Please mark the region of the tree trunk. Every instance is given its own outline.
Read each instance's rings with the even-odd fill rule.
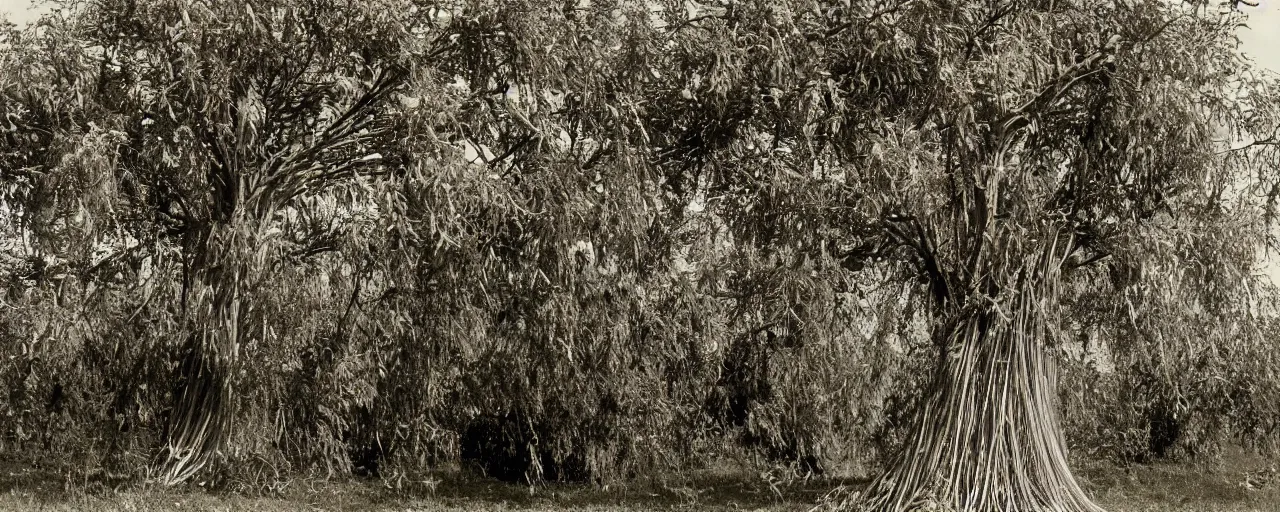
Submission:
[[[243,294],[250,275],[253,249],[249,243],[249,226],[242,222],[216,223],[194,246],[190,283],[184,298],[188,321],[188,333],[175,385],[173,409],[170,413],[166,445],[157,480],[167,486],[186,481],[209,464],[225,445],[232,425],[232,375],[245,332],[247,302]]]
[[[1081,491],[1068,466],[1066,449],[1057,412],[1057,369],[1049,333],[1051,315],[1057,314],[1057,287],[1061,262],[1051,243],[1047,251],[1007,271],[1011,288],[994,300],[975,292],[965,301],[969,306],[956,308],[941,335],[946,339],[930,394],[917,415],[914,432],[890,470],[871,483],[854,503],[852,510],[889,511],[924,510],[981,511],[1102,511]]]

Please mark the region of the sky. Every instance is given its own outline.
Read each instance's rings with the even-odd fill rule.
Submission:
[[[0,0],[0,12],[8,15],[9,20],[17,24],[21,25],[34,19],[44,9],[32,9],[30,0]]]
[[[1258,64],[1280,73],[1280,0],[1260,0],[1257,8],[1244,8],[1249,15],[1248,28],[1240,30],[1239,35],[1242,41],[1243,51],[1254,59]],[[1,3],[8,0],[0,0]]]

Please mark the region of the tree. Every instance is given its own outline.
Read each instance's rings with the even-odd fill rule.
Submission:
[[[1243,87],[1257,96],[1269,94],[1266,83],[1242,78],[1243,65],[1229,36],[1237,15],[1155,3],[1137,5],[1083,2],[958,7],[954,10],[908,5],[889,28],[914,42],[932,76],[922,109],[908,109],[886,123],[885,134],[874,138],[870,168],[888,169],[894,183],[880,190],[885,234],[911,251],[927,279],[935,316],[933,335],[939,354],[932,390],[919,411],[914,432],[897,463],[866,490],[855,506],[873,510],[904,510],[932,501],[957,510],[1097,510],[1072,479],[1058,418],[1055,348],[1059,342],[1061,286],[1090,276],[1080,269],[1120,254],[1140,257],[1130,248],[1148,236],[1169,236],[1157,226],[1197,224],[1224,225],[1223,210],[1249,215],[1261,210],[1248,194],[1228,197],[1223,190],[1274,175],[1270,167],[1223,160],[1213,136],[1224,126],[1254,134],[1263,109],[1243,108],[1230,100]],[[1230,256],[1214,250],[1201,256],[1214,260]],[[1146,286],[1163,286],[1153,278]]]
[[[210,5],[169,2],[109,1],[67,5],[66,14],[48,17],[20,38],[12,57],[15,64],[42,54],[59,56],[49,66],[34,65],[9,75],[27,87],[6,86],[10,115],[35,144],[32,150],[10,152],[9,168],[42,186],[86,194],[79,197],[34,194],[22,207],[24,214],[49,227],[72,225],[61,218],[39,218],[41,212],[97,204],[86,218],[107,221],[123,214],[112,211],[116,204],[145,221],[130,225],[151,237],[159,225],[167,239],[178,243],[184,256],[182,304],[186,319],[187,339],[171,411],[161,481],[182,482],[206,465],[224,445],[233,419],[233,382],[240,350],[262,335],[263,323],[250,294],[282,256],[279,231],[270,228],[304,197],[313,196],[357,177],[403,171],[401,106],[392,95],[411,77],[416,63],[427,56],[430,43],[403,35],[427,16],[406,3],[373,4],[264,2]],[[113,189],[102,192],[57,181],[58,176],[77,172]],[[89,239],[102,236],[101,226],[82,226]]]
[[[674,192],[718,198],[707,210],[727,222],[735,245],[761,245],[763,254],[800,267],[806,260],[857,268],[885,259],[915,268],[915,275],[889,273],[887,279],[921,279],[928,298],[937,362],[935,378],[897,463],[864,492],[855,506],[875,510],[909,509],[931,500],[958,510],[1097,510],[1072,478],[1057,413],[1056,352],[1061,342],[1060,294],[1097,277],[1086,270],[1170,235],[1162,226],[1189,222],[1226,228],[1224,210],[1255,217],[1273,198],[1223,192],[1274,180],[1266,151],[1247,161],[1223,156],[1215,136],[1227,130],[1234,138],[1265,137],[1275,122],[1268,81],[1253,78],[1235,48],[1230,31],[1239,18],[1232,12],[1154,2],[934,3],[904,1],[853,5],[736,3],[687,9],[687,16],[673,15],[674,58],[685,61],[683,97],[700,123],[662,122],[685,130],[657,154],[683,156],[660,162],[682,169],[665,182]],[[1212,251],[1204,258],[1235,261],[1239,255]],[[1245,89],[1255,101],[1247,106],[1233,100]],[[1144,278],[1144,286],[1162,288],[1166,284]],[[794,199],[777,193],[802,191]]]
[[[686,155],[683,183],[720,200],[707,210],[727,220],[737,244],[762,243],[765,253],[799,266],[805,259],[861,267],[864,260],[886,259],[913,266],[928,297],[937,362],[935,378],[897,463],[864,492],[853,507],[875,510],[911,509],[931,500],[958,510],[1097,510],[1072,478],[1057,412],[1056,354],[1062,342],[1061,289],[1080,290],[1098,275],[1087,270],[1098,265],[1125,266],[1112,255],[1136,256],[1143,245],[1169,243],[1173,227],[1191,225],[1240,232],[1229,220],[1238,215],[1255,220],[1247,228],[1258,234],[1275,197],[1262,193],[1275,179],[1268,137],[1276,122],[1271,81],[1255,77],[1237,51],[1231,31],[1240,18],[1233,11],[1155,2],[904,3],[772,5],[737,3],[694,10],[670,24],[700,46],[677,47],[676,58],[715,63],[690,74],[682,96],[703,109],[668,154]],[[1239,272],[1254,260],[1208,242],[1200,258],[1234,269],[1223,278],[1253,279]],[[777,196],[793,180],[817,184],[830,179],[844,187],[816,188],[815,198]],[[1253,148],[1225,150],[1221,134],[1232,140],[1259,139]],[[1138,277],[1144,288],[1169,290],[1172,285],[1147,274]],[[1217,333],[1231,328],[1191,317],[1182,319]]]

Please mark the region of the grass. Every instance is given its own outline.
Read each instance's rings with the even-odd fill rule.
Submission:
[[[553,484],[534,488],[503,484],[457,472],[439,475],[425,482],[391,481],[325,481],[300,478],[278,483],[270,491],[253,495],[208,491],[199,488],[167,489],[136,482],[116,481],[100,476],[71,483],[65,474],[13,459],[0,461],[0,511],[109,511],[132,512],[173,511],[226,512],[276,512],[302,510],[453,512],[495,510],[632,512],[654,510],[726,511],[753,510],[772,512],[808,511],[824,494],[840,484],[856,486],[864,482],[831,481],[773,485],[744,473],[708,472],[605,487]],[[1280,512],[1280,481],[1266,483],[1260,490],[1245,487],[1246,475],[1268,465],[1268,460],[1236,451],[1226,454],[1220,462],[1164,463],[1123,467],[1101,462],[1077,463],[1076,472],[1082,484],[1101,506],[1112,512]]]
[[[1212,462],[1173,463],[1163,462],[1147,465],[1137,465],[1126,468],[1104,463],[1080,463],[1076,469],[1077,477],[1096,502],[1112,512],[1280,512],[1280,477],[1275,477],[1258,488],[1250,488],[1246,484],[1248,475],[1266,467],[1275,467],[1273,462],[1259,456],[1245,454],[1235,448],[1226,452],[1220,461]]]

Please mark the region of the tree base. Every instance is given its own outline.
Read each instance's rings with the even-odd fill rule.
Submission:
[[[891,469],[873,482],[843,509],[865,511],[942,510],[960,512],[1017,511],[1102,512],[1079,488],[1067,463],[1067,452],[1057,413],[1056,359],[1043,341],[1050,335],[1046,326],[1046,304],[1052,304],[1052,295],[1027,285],[1011,299],[1011,317],[994,302],[978,310],[959,313],[941,358],[931,393],[918,414],[915,432]]]
[[[176,485],[187,481],[209,465],[220,450],[229,428],[231,416],[227,398],[230,394],[226,372],[206,357],[202,346],[196,344],[188,349],[181,368],[181,376],[174,395],[178,397],[171,417],[167,443],[161,456],[154,480],[166,486]]]

